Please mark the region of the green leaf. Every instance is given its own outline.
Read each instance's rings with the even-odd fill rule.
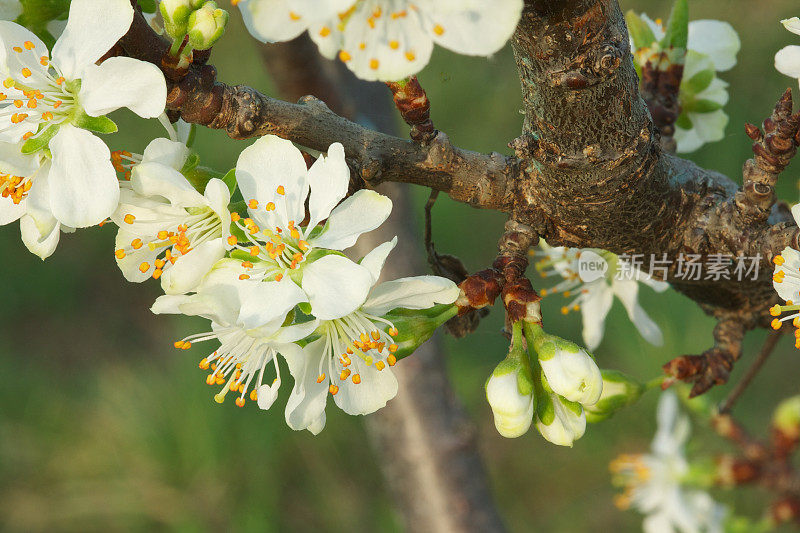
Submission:
[[[155,0],[138,0],[138,3],[144,13],[155,13],[157,8]]]
[[[715,72],[712,70],[705,70],[697,73],[687,80],[685,78],[681,86],[681,91],[687,94],[696,95],[708,88],[715,77]]]
[[[77,116],[73,118],[72,122],[76,127],[102,134],[108,134],[118,132],[118,127],[112,120],[105,116],[96,117],[92,117],[81,111]]]
[[[235,173],[235,169],[231,169],[221,178],[223,182],[227,185],[232,196],[236,190],[237,186],[236,178]]]
[[[689,13],[688,0],[676,0],[671,13],[667,26],[665,35],[661,42],[662,46],[666,48],[670,47],[683,49],[687,49],[688,37]]]
[[[696,99],[687,103],[684,107],[684,112],[701,113],[710,113],[723,108],[722,104],[710,100],[702,99]]]
[[[25,154],[32,154],[37,152],[48,146],[50,141],[59,130],[59,125],[52,125],[36,136],[29,139],[25,142],[20,151]]]
[[[629,10],[625,16],[629,31],[634,44],[634,48],[638,49],[650,46],[657,40],[650,26],[638,15],[633,10]]]

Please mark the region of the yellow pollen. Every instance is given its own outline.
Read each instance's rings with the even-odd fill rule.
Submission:
[[[33,42],[29,41],[25,41],[23,44],[26,50],[31,50],[35,48],[35,46]]]
[[[377,59],[373,58],[374,59],[371,59],[369,63],[369,67],[373,70],[377,70],[379,67],[379,62]]]
[[[773,262],[775,264],[779,266],[784,264],[785,260],[782,255],[778,255],[774,257]]]
[[[268,202],[265,207],[266,212],[267,211],[271,211],[275,210],[275,204],[272,202]]]
[[[770,312],[771,316],[779,316],[781,313],[781,306],[777,304],[770,308]]]
[[[281,195],[285,195],[285,189],[283,185],[279,185],[276,190],[277,194]]]
[[[232,246],[236,245],[238,240],[237,240],[236,236],[232,235],[227,238],[227,240],[228,244]]]
[[[232,212],[234,213],[231,213],[231,218],[232,222],[236,222],[240,220],[241,216],[236,212]]]
[[[136,217],[132,214],[127,214],[123,219],[124,222],[128,224],[132,224],[135,220]]]
[[[382,371],[385,367],[385,363],[382,361],[377,361],[375,364],[377,370]]]
[[[776,318],[771,321],[771,326],[774,330],[778,330],[781,328],[782,324],[782,322],[778,319]]]
[[[132,247],[137,250],[141,248],[143,245],[143,243],[141,239],[137,238],[132,241],[131,244]]]
[[[49,59],[47,56],[44,56],[40,57],[40,64],[43,66],[47,66],[49,63]]]
[[[252,402],[253,401],[257,401],[257,392],[255,389],[250,392],[249,396]]]
[[[320,30],[319,35],[322,37],[326,37],[330,35],[331,31],[331,29],[326,26],[322,26],[324,27]]]
[[[139,267],[140,272],[144,273],[148,271],[150,267],[149,263],[145,262],[142,262]]]
[[[32,74],[30,69],[26,67],[24,68],[23,68],[21,72],[24,77],[27,78],[31,76]]]
[[[399,332],[398,331],[395,327],[391,327],[388,331],[389,335],[394,336],[398,335]]]
[[[321,373],[317,378],[317,383],[322,383],[325,379],[325,373]]]
[[[352,56],[347,52],[343,50],[342,49],[339,53],[339,58],[342,62],[346,62],[352,59]]]
[[[339,387],[333,384],[330,384],[329,388],[329,392],[333,395],[337,394],[339,390]]]
[[[391,18],[396,20],[396,19],[405,17],[407,16],[407,12],[404,10],[402,11],[396,12],[391,14]]]
[[[239,407],[243,407],[245,404],[245,398],[241,397],[237,397],[235,401],[235,404]]]
[[[204,358],[200,361],[199,366],[199,368],[203,370],[204,370],[208,369],[210,365],[207,359],[208,358]]]
[[[395,49],[395,50],[399,48],[399,42],[395,40],[393,40],[389,42],[389,44],[390,48]]]
[[[241,280],[246,280],[250,278],[251,277],[247,274],[240,274],[238,279]]]
[[[174,342],[174,347],[178,349],[181,349],[184,344],[184,341],[180,341],[180,340]]]
[[[291,20],[294,21],[299,21],[302,17],[298,14],[294,12],[290,11],[289,15]]]
[[[439,36],[443,35],[445,31],[443,27],[441,25],[437,24],[436,24],[433,29],[434,33]]]
[[[361,378],[359,374],[355,374],[352,376],[352,380],[354,384],[360,384],[361,382]]]
[[[258,207],[258,203],[256,199],[250,199],[248,203],[248,207],[251,209],[257,209]]]
[[[396,364],[397,360],[395,355],[391,354],[387,357],[387,364],[388,362],[389,366],[393,366]]]

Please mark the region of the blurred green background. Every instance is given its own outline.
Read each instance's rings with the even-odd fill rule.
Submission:
[[[0,374],[0,527],[6,530],[126,530],[149,529],[267,531],[275,530],[398,531],[400,527],[360,420],[329,408],[327,427],[319,437],[286,428],[281,402],[270,412],[216,405],[197,365],[202,350],[174,351],[171,341],[204,327],[203,321],[153,316],[147,309],[160,292],[157,283],[126,284],[113,261],[114,227],[95,228],[64,236],[56,254],[43,264],[20,243],[17,225],[0,229],[0,361],[5,369]],[[614,508],[607,464],[617,453],[645,451],[653,434],[656,394],[650,393],[638,405],[597,426],[591,426],[571,450],[547,444],[535,431],[513,441],[497,435],[482,387],[486,377],[508,348],[500,333],[502,314],[494,312],[468,340],[447,339],[450,372],[458,393],[479,430],[479,440],[498,505],[511,531],[638,531],[642,517]],[[779,25],[780,19],[799,14],[796,0],[773,0],[755,5],[752,0],[694,0],[691,17],[730,20],[744,42],[737,67],[722,77],[731,84],[730,123],[725,140],[690,155],[699,165],[721,171],[738,181],[750,144],[742,129],[745,121],[760,123],[785,88],[797,85],[772,69],[774,51],[798,40]],[[455,55],[437,48],[432,62],[420,77],[433,102],[433,121],[460,146],[475,150],[509,152],[505,144],[519,134],[522,120],[518,82],[509,48],[488,61]],[[643,288],[643,305],[664,330],[665,346],[654,349],[640,338],[617,302],[608,321],[605,340],[596,353],[601,366],[619,368],[644,379],[659,375],[660,365],[676,355],[700,352],[710,346],[713,322],[686,298],[670,292],[658,296]],[[461,256],[472,271],[490,264],[504,217],[463,206],[442,197],[435,210],[435,239],[441,251]],[[762,434],[776,401],[797,391],[797,353],[786,338],[736,410],[754,431]],[[252,39],[244,31],[236,13],[228,35],[214,51],[221,80],[271,90]],[[200,131],[197,146],[208,165],[230,169],[244,144],[231,141],[220,132]],[[158,126],[118,112],[122,133],[106,138],[111,148],[141,151],[148,139],[160,134]],[[580,316],[559,314],[560,296],[543,304],[549,331],[580,341]],[[715,494],[742,514],[761,513],[766,499],[757,489]],[[671,2],[664,0],[624,0],[622,6],[666,18]],[[783,175],[778,192],[785,201],[796,201],[798,163]],[[699,426],[691,447],[721,451],[726,446]],[[766,332],[755,332],[746,340],[745,359],[757,350]],[[420,213],[427,193],[415,190]],[[738,365],[732,380],[742,375],[745,363]],[[710,393],[718,400],[729,388]]]

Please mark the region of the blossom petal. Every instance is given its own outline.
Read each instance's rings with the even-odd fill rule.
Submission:
[[[189,148],[182,142],[178,142],[165,138],[157,138],[150,142],[143,152],[142,163],[149,163],[153,162],[162,164],[179,171],[182,169],[190,152]]]
[[[39,62],[40,57],[49,57],[48,49],[44,44],[33,32],[18,24],[5,20],[0,20],[0,66],[0,70],[7,70],[10,75],[18,77],[23,68],[27,67],[35,72],[45,72],[48,68]],[[29,52],[23,45],[28,41],[35,46]]]
[[[255,281],[242,283],[240,287],[247,287],[242,295],[242,304],[239,316],[239,322],[246,329],[258,328],[277,320],[281,320],[276,326],[280,326],[287,313],[299,303],[307,301],[306,295],[290,277],[286,276],[281,281],[273,282],[267,282]],[[262,334],[267,334],[266,330]]]
[[[777,52],[774,60],[775,68],[783,74],[791,77],[800,79],[800,46],[787,46]]]
[[[53,49],[53,60],[67,79],[80,79],[84,67],[94,64],[113,47],[116,42],[128,31],[133,20],[134,12],[130,2],[126,0],[72,0],[70,7],[67,25]]]
[[[260,209],[259,214],[266,214],[267,219],[272,219],[284,212],[288,220],[276,221],[271,226],[284,225],[292,220],[298,223],[305,218],[305,200],[308,195],[307,169],[305,161],[301,153],[291,142],[272,135],[266,135],[242,151],[237,162],[236,171],[236,179],[245,201],[258,200]],[[276,210],[263,212],[263,208],[270,201],[276,205]],[[278,187],[283,187],[284,195],[277,193]]]
[[[305,268],[302,281],[302,288],[308,296],[308,300],[311,304],[313,316],[322,320],[329,320],[339,318],[347,315],[359,308],[364,302],[372,286],[372,278],[369,270],[345,257],[337,255],[328,255],[312,263]]]
[[[216,262],[225,256],[225,243],[220,237],[203,243],[191,249],[188,253],[181,255],[171,267],[164,271],[161,277],[161,286],[166,294],[184,294],[196,288],[203,278],[211,269]]]
[[[382,269],[389,254],[395,247],[397,243],[397,237],[395,236],[392,240],[384,243],[371,250],[359,263],[361,265],[368,269],[373,279],[373,284],[379,279]]]
[[[15,19],[22,13],[23,9],[20,0],[0,0],[0,19],[6,21],[10,21]]]
[[[414,309],[426,309],[438,304],[451,304],[457,299],[460,289],[451,280],[436,276],[418,276],[394,280],[380,284],[374,289],[363,306],[364,311],[379,316],[397,308]]]
[[[796,17],[791,18],[787,19],[781,21],[785,28],[791,32],[800,35],[800,18]]]
[[[359,358],[354,356],[350,369],[353,375],[358,374],[362,381],[357,384],[347,379],[343,380],[337,379],[341,376],[331,376],[332,383],[339,387],[338,392],[333,397],[336,404],[346,413],[352,415],[364,415],[372,413],[385,406],[388,401],[396,396],[398,389],[397,379],[388,366],[379,371],[374,365],[368,365]]]
[[[636,327],[644,339],[655,346],[663,346],[663,336],[659,327],[647,314],[638,302],[638,282],[633,280],[614,280],[613,286],[613,290],[622,303],[626,310],[631,321]]]
[[[694,20],[689,23],[687,48],[700,52],[709,56],[713,62],[715,70],[719,72],[730,70],[736,63],[736,57],[741,47],[741,42],[737,33],[729,23],[717,20],[709,20]]]
[[[705,142],[715,142],[723,139],[726,127],[730,119],[723,110],[717,110],[710,113],[701,113],[703,114],[690,113],[689,115],[700,138]]]
[[[245,24],[250,34],[260,41],[269,43],[292,40],[307,29],[312,20],[295,10],[292,0],[274,0],[270,1],[252,0],[242,0],[238,4]]]
[[[613,302],[613,292],[610,287],[603,282],[600,282],[590,287],[586,287],[590,290],[586,295],[581,304],[581,310],[583,326],[583,338],[587,348],[591,351],[595,350],[602,340],[604,334],[605,320]]]
[[[61,228],[61,224],[51,217],[44,220],[37,220],[31,214],[26,214],[20,220],[20,228],[22,241],[28,249],[30,251],[44,260],[54,253],[60,239]]]
[[[705,142],[699,135],[696,128],[692,128],[688,130],[676,126],[674,137],[677,143],[677,153],[690,153],[699,149]]]
[[[295,384],[286,405],[285,415],[287,424],[293,429],[298,430],[306,429],[319,419],[324,413],[328,392],[329,381],[325,379],[318,382],[318,368],[328,368],[323,364],[323,359],[326,355],[325,348],[326,338],[322,337],[305,346],[300,354],[289,352],[283,354],[288,364],[290,372],[294,378]]]
[[[141,163],[133,167],[130,181],[132,189],[137,193],[146,198],[162,197],[170,202],[173,207],[198,207],[206,205],[206,200],[189,182],[184,175],[170,167],[153,161],[152,163]]]
[[[159,68],[152,64],[128,57],[111,57],[99,65],[87,65],[82,74],[82,83],[79,96],[82,107],[87,114],[94,117],[101,116],[123,107],[127,108],[143,118],[156,118],[164,112],[167,92],[165,79]]]
[[[121,258],[117,257],[116,260],[118,266],[126,280],[130,282],[139,283],[149,279],[152,275],[152,268],[161,250],[156,248],[152,250],[147,246],[143,246],[134,253],[127,253]],[[130,247],[132,242],[139,236],[122,228],[120,228],[117,234],[115,242],[115,250],[123,250]],[[143,272],[140,267],[143,263],[147,263],[148,268]]]
[[[336,250],[344,250],[354,245],[361,234],[371,231],[379,226],[388,218],[392,208],[392,203],[389,198],[371,190],[360,190],[343,202],[333,210],[322,232],[313,239],[313,245],[317,247],[328,248]]]
[[[115,211],[120,196],[118,179],[110,160],[110,151],[101,140],[89,132],[64,124],[49,144],[53,157],[50,178],[51,203],[54,216],[62,223],[75,228],[87,227],[100,223]]]
[[[490,2],[483,0],[424,0],[419,3],[426,22],[426,28],[435,42],[440,45],[461,54],[488,56],[500,50],[511,37],[520,19],[524,0],[494,0]]]
[[[310,186],[309,209],[310,215],[309,228],[314,228],[321,221],[327,218],[333,209],[346,195],[348,190],[350,175],[349,169],[346,163],[343,146],[339,143],[335,143],[329,146],[327,156],[321,155],[308,171],[308,181]]]

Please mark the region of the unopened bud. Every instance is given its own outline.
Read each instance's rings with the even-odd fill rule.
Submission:
[[[398,347],[394,354],[398,360],[411,354],[432,336],[436,329],[458,313],[458,307],[454,304],[439,304],[427,309],[409,309],[401,308],[391,311],[384,316],[393,324],[398,333],[394,337],[394,342]],[[444,299],[454,299],[458,291],[454,283],[452,289],[444,292],[452,293],[452,298],[448,296]]]
[[[496,367],[486,384],[486,395],[493,412],[495,425],[501,435],[508,438],[518,437],[526,433],[530,427],[533,419],[536,398],[534,392],[534,384],[530,366],[525,349],[525,345],[521,325],[516,323],[512,331],[512,343],[507,358]]]
[[[187,34],[189,19],[194,10],[198,8],[202,5],[204,0],[161,0],[159,7],[164,23],[166,33],[174,40],[182,39]]]
[[[585,350],[576,344],[543,332],[540,326],[534,324],[526,328],[532,338],[532,345],[538,355],[539,363],[549,385],[553,392],[572,402],[577,402],[583,405],[593,405],[600,399],[603,388],[603,379],[600,371],[591,355]]]
[[[547,393],[540,398],[537,414],[536,427],[544,438],[553,444],[572,447],[574,441],[583,436],[586,428],[586,417],[582,406],[578,403],[569,401],[557,394]]]
[[[786,437],[793,440],[800,440],[800,396],[795,396],[784,400],[778,405],[774,412],[772,422],[773,426]]]
[[[624,373],[614,370],[605,369],[601,371],[603,384],[601,398],[593,405],[585,406],[587,420],[592,423],[601,421],[611,416],[619,410],[638,401],[645,389],[643,385]]]
[[[218,8],[216,2],[212,1],[207,1],[201,8],[191,13],[188,22],[188,28],[189,44],[193,49],[204,50],[211,48],[224,33],[229,17],[228,12],[222,9]]]

